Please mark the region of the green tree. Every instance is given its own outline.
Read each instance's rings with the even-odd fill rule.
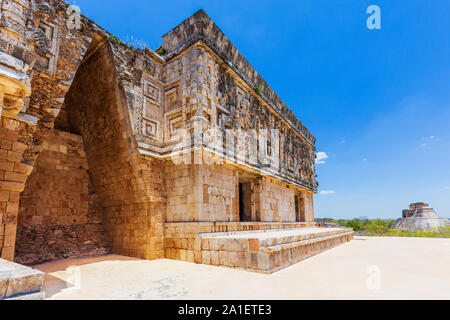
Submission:
[[[361,231],[362,229],[362,225],[359,219],[353,219],[355,220],[348,221],[346,226],[350,228],[353,228],[354,231]]]

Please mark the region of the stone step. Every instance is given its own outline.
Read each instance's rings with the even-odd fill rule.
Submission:
[[[0,259],[0,300],[8,299],[15,300],[43,299],[44,297],[41,291],[43,285],[45,274],[42,272],[25,266]]]
[[[304,228],[306,229],[292,230],[284,230],[280,232],[273,233],[267,234],[266,237],[259,238],[260,242],[260,246],[265,247],[270,247],[279,246],[285,244],[297,243],[299,242],[323,238],[329,236],[334,236],[343,234],[351,231],[347,229],[336,229]]]
[[[290,266],[311,257],[333,248],[349,241],[353,238],[354,231],[349,232],[338,232],[335,234],[324,236],[320,236],[304,240],[267,247],[262,247],[261,252],[265,254],[264,258],[258,267],[265,273],[272,273]]]
[[[353,235],[353,231],[349,232],[345,231],[343,232],[338,232],[334,234],[330,234],[318,236],[304,239],[300,239],[295,241],[282,242],[281,244],[272,245],[268,246],[262,246],[260,251],[271,253],[279,251],[287,250],[301,246],[311,245],[316,243],[330,240],[342,237],[347,235],[348,236]]]
[[[304,228],[286,229],[245,232],[211,233],[201,235],[202,241],[202,251],[203,263],[207,264],[220,265],[244,269],[251,271],[266,273],[272,273],[287,267],[314,255],[352,240],[354,233],[352,229],[344,228],[324,228],[310,227]]]

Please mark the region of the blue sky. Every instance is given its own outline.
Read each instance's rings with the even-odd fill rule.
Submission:
[[[397,218],[410,202],[423,201],[431,204],[441,216],[450,217],[450,18],[450,2],[446,0],[390,0],[352,1],[348,0],[256,1],[203,1],[171,0],[159,1],[137,0],[121,1],[76,0],[84,14],[123,40],[132,38],[145,41],[151,48],[157,48],[161,43],[160,37],[199,9],[203,8],[241,52],[318,139],[317,146],[318,152],[324,152],[327,156],[318,167],[321,194],[315,197],[316,217],[350,218],[364,216],[372,218]],[[382,30],[370,30],[366,27],[367,7],[374,4],[381,8]]]

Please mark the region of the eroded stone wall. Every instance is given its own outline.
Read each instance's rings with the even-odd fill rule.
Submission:
[[[201,188],[201,207],[199,215],[200,221],[220,221],[224,222],[228,221],[233,222],[239,222],[239,175],[237,171],[232,168],[226,166],[204,165],[200,167],[200,179],[199,184]]]
[[[296,222],[295,211],[295,193],[293,189],[286,185],[275,182],[265,178],[257,187],[258,198],[260,199],[260,204],[257,214],[263,222]]]
[[[84,224],[88,222],[89,188],[89,182],[88,165],[83,143],[81,136],[54,130],[44,144],[34,170],[28,180],[25,188],[21,195],[19,215],[19,223],[23,225],[31,225],[50,224],[55,225]]]
[[[164,170],[167,195],[167,199],[166,222],[191,222],[198,221],[198,216],[200,191],[196,182],[199,178],[198,167],[194,165],[181,164],[177,165],[170,161],[168,161],[165,166]]]
[[[141,157],[139,159],[139,168],[138,175],[142,175],[146,193],[146,202],[148,203],[147,222],[147,230],[145,234],[147,240],[146,243],[146,253],[145,257],[148,259],[159,259],[164,257],[164,224],[166,220],[166,187],[164,179],[163,163],[158,160]]]
[[[28,180],[20,198],[19,214],[16,245],[15,261],[24,264],[29,265],[71,257],[85,257],[101,255],[109,252],[109,244],[103,227],[101,223],[102,217],[101,209],[98,205],[98,199],[90,184],[89,169],[83,142],[81,136],[57,130],[53,130],[51,134],[44,144],[33,171]]]
[[[167,222],[189,222],[212,221],[239,221],[238,210],[238,200],[235,195],[238,191],[238,176],[236,171],[229,168],[211,165],[197,165],[175,164],[169,161],[165,167],[165,180],[167,191]]]
[[[0,187],[0,222],[0,238],[1,258],[8,260],[12,260],[14,256],[19,204],[20,195],[24,187],[26,180],[33,170],[32,166],[22,162],[22,158],[25,150],[27,149],[27,145],[21,142],[19,138],[21,130],[26,130],[27,126],[25,123],[2,117],[0,121],[1,125],[0,132],[1,139],[0,140],[0,172],[1,176]]]

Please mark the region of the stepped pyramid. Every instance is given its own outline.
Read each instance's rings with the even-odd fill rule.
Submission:
[[[447,225],[450,224],[449,219],[441,218],[429,205],[422,202],[418,203],[414,203],[410,205],[409,209],[403,210],[403,218],[397,220],[392,227],[393,229],[415,231],[413,230],[418,230],[425,231],[434,230]]]

